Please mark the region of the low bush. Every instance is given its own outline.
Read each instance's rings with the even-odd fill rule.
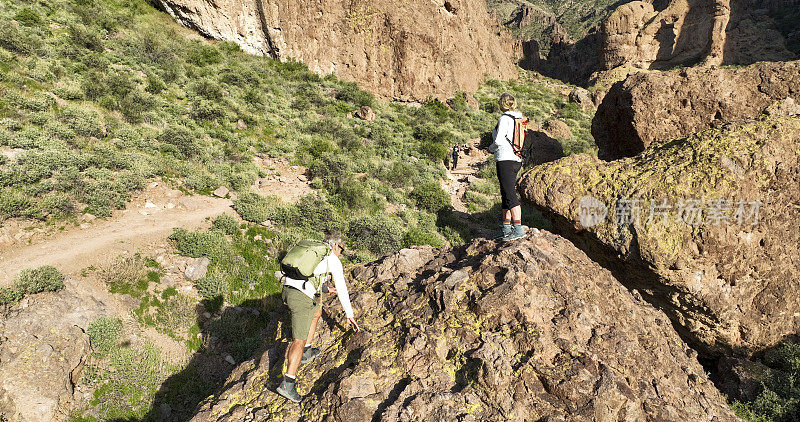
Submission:
[[[756,422],[787,422],[800,420],[800,342],[787,340],[764,353],[762,363],[769,368],[762,381],[762,389],[759,395],[752,401],[743,403],[738,401],[733,401],[732,406],[736,413],[742,418]]]
[[[212,224],[212,228],[213,228],[227,235],[233,235],[239,232],[239,223],[234,217],[227,214],[222,214],[215,219]]]
[[[175,146],[182,156],[188,158],[193,158],[200,154],[202,150],[196,139],[196,136],[186,127],[178,125],[168,125],[158,137],[158,140],[164,143]]]
[[[405,234],[400,224],[396,220],[384,215],[380,214],[375,216],[371,216],[359,217],[349,222],[347,232],[350,239],[357,242],[360,249],[365,249],[379,256],[398,250],[403,244]]]
[[[246,221],[260,223],[266,221],[270,216],[269,212],[272,205],[267,199],[260,195],[250,192],[248,192],[241,195],[237,199],[233,201],[233,209]]]
[[[436,213],[451,206],[450,196],[444,191],[438,182],[433,181],[429,181],[416,186],[409,194],[409,198],[411,198],[419,208],[434,213]]]
[[[92,347],[99,356],[104,356],[110,351],[117,346],[121,335],[123,326],[121,320],[117,318],[105,317],[100,317],[92,322],[88,327],[87,332]]]
[[[46,265],[36,268],[23,270],[20,274],[15,282],[15,287],[26,294],[34,294],[42,292],[54,292],[65,288],[64,282],[65,276],[54,267]]]
[[[178,252],[183,255],[196,258],[205,256],[210,257],[217,257],[225,255],[229,250],[230,246],[228,241],[222,232],[214,230],[203,232],[191,232],[181,228],[176,228],[169,239],[175,242]]]
[[[429,245],[438,248],[443,246],[443,240],[436,234],[413,226],[404,236],[404,246],[407,247],[425,245]]]

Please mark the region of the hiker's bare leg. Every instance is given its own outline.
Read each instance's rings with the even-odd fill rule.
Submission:
[[[322,308],[319,308],[312,318],[311,325],[309,330],[309,334],[305,343],[305,345],[309,345],[313,344],[313,340],[318,322],[322,314]]]
[[[502,212],[503,219],[507,221],[510,221],[512,216],[511,210],[505,209],[503,209]]]
[[[512,221],[521,221],[521,206],[517,206],[513,207],[509,212]],[[505,218],[508,219],[508,217]]]
[[[303,352],[306,341],[302,340],[294,339],[290,345],[288,349],[287,358],[287,367],[286,374],[294,377],[298,371],[302,357]]]

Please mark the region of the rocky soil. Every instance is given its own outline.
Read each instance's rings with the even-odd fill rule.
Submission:
[[[310,4],[283,0],[252,0],[244,1],[220,0],[213,2],[198,0],[155,0],[157,4],[184,25],[197,30],[208,37],[236,42],[247,52],[275,57],[282,60],[297,59],[308,65],[311,70],[321,74],[333,73],[344,79],[358,82],[360,86],[384,97],[423,101],[429,97],[448,98],[458,91],[475,91],[485,75],[503,79],[515,76],[513,42],[509,35],[498,36],[498,29],[488,16],[485,0],[388,1],[384,0],[343,0]]]
[[[758,117],[777,101],[791,99],[800,111],[800,61],[783,63],[760,63],[742,68],[689,68],[664,72],[640,72],[613,86],[599,107],[592,125],[592,134],[599,149],[598,156],[607,160],[636,155],[656,141],[682,138],[703,130]]]
[[[577,155],[535,168],[523,175],[519,185],[523,198],[542,210],[556,222],[560,233],[567,235],[604,266],[613,270],[620,281],[641,292],[651,303],[664,310],[694,346],[711,355],[733,352],[748,355],[778,343],[785,336],[800,332],[800,298],[794,281],[800,273],[800,232],[797,228],[797,212],[800,207],[800,168],[799,149],[800,117],[766,116],[761,121],[704,131],[680,140],[656,142],[638,156],[607,163],[586,155]],[[601,221],[586,220],[591,210],[585,196],[596,198]]]
[[[270,420],[277,417],[285,420],[398,421],[446,420],[654,420],[675,421],[698,420],[737,420],[696,360],[696,353],[680,340],[666,316],[627,290],[567,240],[549,233],[537,231],[525,239],[501,246],[492,241],[477,241],[462,248],[437,250],[426,248],[408,249],[352,270],[352,297],[363,332],[355,334],[343,332],[333,298],[328,298],[320,342],[322,355],[299,371],[299,390],[307,396],[301,407],[290,403],[273,393],[281,374],[283,349],[276,347],[241,365],[230,377],[223,391],[206,401],[194,421]]]

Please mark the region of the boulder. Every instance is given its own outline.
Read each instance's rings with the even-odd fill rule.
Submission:
[[[611,88],[598,109],[592,124],[592,134],[599,149],[598,156],[603,159],[610,160],[638,154],[655,141],[683,138],[697,132],[727,123],[734,123],[756,118],[777,101],[789,99],[800,103],[800,61],[781,63],[760,63],[742,68],[690,68],[665,72],[642,72],[634,74]]]
[[[215,196],[221,198],[225,198],[230,193],[229,189],[223,186],[220,186],[215,190],[211,193]]]
[[[579,87],[575,87],[570,93],[568,97],[569,101],[577,104],[584,110],[595,109],[595,104],[590,93],[585,89]]]
[[[20,421],[67,421],[75,403],[81,397],[74,397],[74,387],[80,379],[83,366],[91,351],[89,338],[85,331],[93,320],[110,312],[108,293],[96,291],[69,278],[65,280],[65,289],[57,293],[44,293],[28,296],[0,317],[0,420],[12,422]]]
[[[707,130],[680,140],[656,142],[638,156],[607,162],[582,153],[534,168],[523,174],[518,185],[522,197],[552,219],[558,232],[569,237],[594,259],[615,272],[620,281],[639,291],[648,301],[666,312],[692,346],[712,356],[733,353],[748,355],[778,343],[785,335],[800,333],[800,285],[790,281],[800,279],[800,220],[797,214],[798,182],[800,175],[800,117],[770,117],[756,122]]]
[[[197,281],[206,276],[208,266],[210,262],[209,258],[206,257],[202,257],[191,263],[187,264],[186,269],[184,273],[184,277],[189,280],[193,281]]]
[[[573,136],[571,130],[568,125],[564,122],[560,120],[556,119],[551,119],[546,122],[544,128],[547,133],[554,138],[561,139],[569,139]]]
[[[374,112],[371,107],[367,106],[363,106],[354,112],[354,116],[362,120],[366,121],[371,122],[375,120],[376,116]]]
[[[402,421],[456,420],[465,421],[517,420],[650,420],[673,421],[702,420],[731,421],[738,420],[708,379],[694,352],[682,342],[665,315],[634,296],[567,240],[546,232],[537,232],[520,241],[501,245],[483,239],[455,249],[409,249],[351,270],[351,293],[361,333],[342,332],[339,311],[321,321],[319,346],[323,353],[301,369],[297,389],[306,397],[302,407],[293,404],[272,392],[280,380],[283,350],[276,347],[234,369],[224,390],[206,400],[193,421],[273,420]],[[336,311],[334,297],[327,297],[323,307]]]
[[[430,96],[445,100],[458,91],[474,92],[486,76],[499,79],[515,78],[514,40],[490,19],[485,0],[454,0],[440,1],[414,0],[399,2],[388,0],[363,0],[316,2],[311,3],[286,0],[154,0],[153,2],[185,26],[196,30],[207,37],[235,42],[246,52],[286,60],[294,59],[304,62],[312,71],[322,75],[333,73],[381,96],[406,101],[426,101]]]

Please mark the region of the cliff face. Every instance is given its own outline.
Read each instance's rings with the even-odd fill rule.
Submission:
[[[514,59],[514,43],[510,36],[497,36],[498,29],[489,17],[484,0],[391,1],[387,0],[338,0],[326,2],[300,2],[284,0],[216,0],[152,0],[184,25],[197,30],[208,37],[236,42],[243,50],[255,54],[268,55],[282,60],[295,59],[307,64],[311,70],[321,74],[333,73],[344,79],[358,82],[362,87],[382,96],[404,100],[424,100],[429,97],[447,98],[459,91],[475,91],[485,75],[501,79],[515,76]]]
[[[573,421],[648,420],[673,421],[702,420],[738,420],[709,381],[694,352],[682,342],[665,316],[628,292],[611,276],[565,239],[546,232],[536,232],[522,240],[501,246],[489,240],[455,249],[410,248],[353,270],[351,293],[362,333],[343,333],[338,325],[341,316],[323,317],[319,345],[323,354],[299,370],[298,389],[307,396],[301,407],[290,403],[273,392],[280,379],[284,350],[275,346],[253,361],[242,364],[229,378],[225,390],[206,401],[195,421],[273,420],[406,421],[569,420]],[[334,298],[328,298],[325,309],[337,309]]]

